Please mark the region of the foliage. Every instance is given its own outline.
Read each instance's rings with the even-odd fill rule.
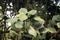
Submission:
[[[44,36],[44,33],[46,35],[47,32],[56,33],[56,30],[50,24],[49,25],[47,25],[48,27],[46,28],[44,27],[44,24],[45,24],[45,20],[39,16],[34,14],[37,14],[37,10],[31,10],[31,11],[27,11],[27,9],[24,8],[21,8],[18,12],[20,13],[15,16],[14,18],[10,18],[6,20],[7,23],[10,23],[11,25],[8,26],[11,26],[11,29],[10,29],[9,35],[10,35],[10,37],[14,37],[14,34],[16,36],[17,35],[18,36],[19,33],[20,33],[22,30],[24,35],[24,32],[28,33],[30,35],[32,36],[32,40],[35,40],[34,38],[38,37],[38,35],[40,35],[40,37],[38,39],[45,39],[46,36]],[[32,25],[33,22],[31,21],[34,20],[38,22],[40,26],[37,28],[37,26]],[[28,18],[31,17],[31,15],[33,16],[34,15],[36,16],[32,18],[32,20]],[[53,16],[52,21],[54,18],[57,18]],[[43,35],[40,35],[41,33],[43,33]],[[19,31],[16,31],[16,30],[19,30]],[[24,12],[25,9],[26,11]],[[26,14],[28,14],[27,16]],[[6,27],[8,27],[7,25]],[[58,25],[58,22],[57,25]],[[29,24],[29,23],[31,23]],[[40,31],[41,30],[41,32]],[[42,31],[42,30],[44,30]],[[37,35],[37,34],[39,34]],[[43,37],[41,38],[41,37]],[[23,10],[24,9],[24,10]],[[38,25],[38,24],[37,24]],[[59,26],[58,26],[59,27]],[[44,29],[43,29],[44,28]],[[21,34],[22,35],[22,34]],[[36,40],[37,40],[37,39]]]
[[[3,40],[9,40],[10,38],[11,40],[58,40],[60,38],[58,35],[60,35],[59,32],[60,31],[60,14],[59,14],[60,12],[58,12],[57,10],[60,10],[60,9],[59,9],[60,7],[55,5],[55,4],[52,3],[52,1],[50,0],[50,1],[46,0],[45,1],[43,0],[40,1],[40,0],[37,0],[37,1],[35,0],[30,2],[30,0],[29,1],[27,0],[25,1],[26,4],[25,4],[26,6],[24,6],[24,8],[23,7],[18,10],[14,9],[14,12],[16,10],[17,12],[16,12],[17,14],[15,15],[15,17],[11,18],[6,17],[4,13],[4,10],[3,11],[4,7],[0,6],[0,35],[2,35],[0,36],[2,40],[3,39]],[[15,4],[14,8],[17,7]],[[55,10],[55,8],[57,9]],[[22,4],[23,2],[21,3]],[[7,36],[7,39],[6,36]],[[33,2],[31,3],[31,2]],[[58,36],[56,37],[56,36]],[[56,3],[57,4],[57,3]],[[2,37],[1,36],[2,36]],[[57,38],[58,37],[58,38]]]

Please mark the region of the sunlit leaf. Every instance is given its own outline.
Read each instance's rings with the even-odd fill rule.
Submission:
[[[30,29],[28,31],[29,34],[34,36],[35,38],[37,35],[37,33],[35,29],[31,26],[30,25]]]
[[[60,28],[60,22],[57,23],[58,28]]]
[[[11,23],[9,22],[7,23],[6,24],[7,29],[10,25],[11,27]]]
[[[41,18],[38,16],[37,16],[33,18],[35,19],[33,20],[39,21],[40,24],[44,24],[45,21]]]
[[[15,27],[18,28],[23,28],[23,22],[17,22],[16,24],[15,22]]]
[[[0,6],[0,9],[2,9],[2,6]]]
[[[27,9],[25,8],[21,8],[19,11],[19,13],[22,13],[26,14],[27,13]]]
[[[1,20],[2,20],[1,16],[0,19]]]
[[[15,18],[10,18],[12,19],[7,19],[6,21],[11,23],[12,25],[14,23],[19,19]]]
[[[37,10],[32,10],[28,12],[28,15],[35,15],[37,12]]]
[[[15,16],[19,19],[21,20],[19,21],[23,21],[27,19],[28,17],[23,13],[21,13]]]

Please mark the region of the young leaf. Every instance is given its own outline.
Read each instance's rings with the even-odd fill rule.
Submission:
[[[27,19],[28,17],[23,13],[21,13],[15,16],[21,21],[23,21]]]
[[[15,18],[11,19],[13,18],[9,19],[6,20],[6,21],[11,23],[12,24],[14,23],[19,19]]]
[[[18,28],[23,28],[23,22],[17,22],[16,24],[15,22],[15,27]]]
[[[26,14],[27,13],[27,9],[25,8],[21,8],[19,11],[19,13],[22,13]]]
[[[37,10],[32,10],[28,12],[28,15],[35,15],[37,12]]]
[[[37,16],[33,18],[35,19],[33,20],[39,21],[39,23],[43,25],[45,21],[41,18],[38,16]]]
[[[29,34],[34,36],[35,38],[37,35],[37,33],[35,29],[31,26],[30,25],[30,29],[28,31]]]

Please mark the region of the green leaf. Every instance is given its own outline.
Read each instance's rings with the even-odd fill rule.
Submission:
[[[2,6],[0,6],[0,9],[2,9]]]
[[[45,28],[45,30],[41,33],[48,33],[46,32],[56,33],[56,30],[54,28],[50,27],[49,28]]]
[[[32,10],[28,12],[28,15],[35,15],[37,12],[37,10]]]
[[[19,11],[19,13],[22,13],[26,14],[27,13],[27,9],[25,8],[21,8]]]
[[[0,20],[2,20],[2,17],[0,17]]]
[[[30,21],[24,21],[24,27],[27,31],[30,27],[31,23]]]
[[[9,33],[11,37],[15,37],[13,36],[18,34],[14,31],[12,30],[11,30],[10,31]]]
[[[27,19],[28,17],[23,13],[21,13],[15,16],[21,21],[23,21]]]
[[[3,17],[3,14],[1,10],[0,13],[0,21]]]
[[[33,18],[35,19],[33,20],[39,21],[39,23],[43,25],[45,22],[43,19],[38,16],[37,16]]]
[[[23,28],[23,22],[16,22],[15,25],[16,28]]]
[[[60,22],[57,23],[58,28],[60,28]]]
[[[12,19],[7,19],[6,22],[10,22],[12,25],[14,23],[19,19],[15,18],[10,18]]]
[[[28,31],[29,34],[34,36],[35,38],[37,35],[37,33],[35,29],[31,26],[30,25],[30,29]]]
[[[55,15],[54,17],[53,15],[52,21],[60,21],[60,15]]]

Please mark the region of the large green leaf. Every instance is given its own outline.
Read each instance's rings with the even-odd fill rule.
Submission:
[[[35,38],[37,36],[37,32],[31,25],[30,28],[28,31],[29,34],[34,36]]]
[[[21,21],[23,21],[27,19],[28,17],[23,13],[21,13],[15,16]]]
[[[38,16],[37,16],[33,18],[35,19],[33,20],[39,21],[39,23],[43,25],[45,22],[43,19]]]
[[[22,13],[26,14],[27,13],[27,9],[25,8],[21,8],[19,11],[19,13]]]
[[[55,15],[54,17],[53,15],[52,21],[60,21],[60,15]]]
[[[37,12],[37,10],[32,10],[28,12],[28,15],[35,15]]]
[[[16,28],[23,28],[23,22],[16,22],[15,25]]]

